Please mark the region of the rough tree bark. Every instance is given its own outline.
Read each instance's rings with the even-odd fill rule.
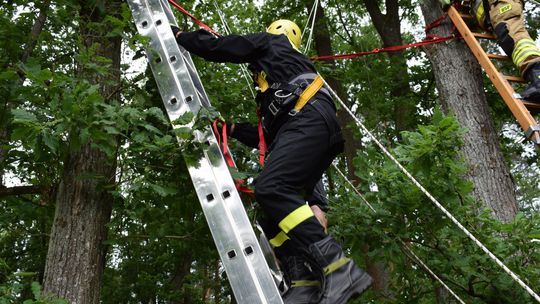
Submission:
[[[514,218],[517,212],[517,202],[515,194],[515,186],[513,182],[507,165],[504,160],[493,121],[490,115],[483,84],[480,66],[464,42],[460,41],[454,41],[447,44],[436,44],[425,48],[426,53],[431,62],[435,76],[441,104],[444,111],[454,113],[461,126],[467,130],[463,138],[462,154],[469,167],[467,178],[474,183],[473,196],[491,209],[493,216],[501,222],[509,222]],[[426,0],[420,5],[427,25],[443,14],[438,0]],[[444,36],[449,35],[452,29],[451,22],[447,21],[441,26],[434,29],[433,33]]]
[[[72,304],[100,303],[101,284],[105,259],[105,249],[103,243],[106,239],[106,225],[110,220],[113,198],[106,186],[114,183],[116,166],[115,161],[99,150],[93,147],[91,142],[81,147],[78,151],[70,153],[65,162],[63,175],[56,199],[56,211],[48,250],[44,280],[44,292],[53,294],[66,299]],[[81,68],[79,74],[84,75],[92,83],[99,84],[102,96],[117,100],[116,88],[109,83],[119,81],[120,69],[121,39],[117,37],[106,37],[107,29],[102,28],[102,32],[96,32],[95,27],[89,24],[103,21],[106,15],[120,12],[120,0],[98,2],[102,7],[96,4],[96,1],[80,1],[80,20],[81,37],[85,47],[97,44],[97,55],[109,58],[112,62],[109,76],[101,76],[89,73]],[[97,176],[100,178],[84,179],[84,176]]]

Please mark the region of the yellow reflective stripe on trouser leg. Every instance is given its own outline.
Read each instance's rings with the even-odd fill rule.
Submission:
[[[296,287],[313,286],[320,286],[321,282],[319,281],[301,280],[297,280],[295,281],[291,281],[291,287]]]
[[[287,215],[284,219],[280,221],[278,225],[284,233],[287,233],[293,229],[301,223],[310,217],[314,216],[314,214],[310,207],[306,204],[305,204],[295,210]]]
[[[320,75],[317,75],[317,76],[313,81],[303,92],[299,98],[294,108],[294,112],[299,112],[307,103],[319,90],[323,85],[324,81]]]
[[[346,264],[350,261],[350,259],[346,257],[343,257],[338,260],[330,264],[323,268],[324,274],[327,275],[333,272]]]
[[[514,64],[519,66],[523,62],[530,56],[536,56],[540,57],[540,50],[532,39],[520,39],[515,45],[512,57]]]
[[[270,243],[272,247],[280,247],[285,241],[289,240],[289,237],[284,233],[286,232],[281,231],[281,232],[277,234],[274,238],[270,239],[269,242]]]

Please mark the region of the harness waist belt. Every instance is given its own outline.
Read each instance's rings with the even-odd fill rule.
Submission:
[[[302,93],[299,97],[294,107],[289,114],[293,115],[299,112],[308,102],[316,93],[320,91],[324,84],[324,81],[320,75],[316,75],[315,79],[309,85]],[[302,76],[304,75],[299,75]]]
[[[300,86],[304,85],[306,86],[308,85],[319,76],[319,77],[321,76],[315,73],[305,73],[300,75],[299,75],[290,81],[289,80],[289,84]],[[319,91],[320,92],[327,95],[329,98],[333,98],[332,97],[330,93],[329,90],[324,87],[321,87]]]

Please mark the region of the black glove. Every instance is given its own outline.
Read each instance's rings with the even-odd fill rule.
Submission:
[[[177,27],[173,25],[171,25],[171,29],[176,40],[178,41],[179,37],[179,33],[182,33],[182,31]]]

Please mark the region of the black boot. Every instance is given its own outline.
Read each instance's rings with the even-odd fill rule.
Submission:
[[[540,103],[540,62],[535,62],[526,70],[524,75],[525,79],[529,82],[529,86],[520,94],[523,100],[531,102]]]
[[[328,236],[320,241],[310,245],[308,250],[310,258],[312,258],[318,267],[322,270],[324,277],[322,289],[322,297],[319,303],[324,304],[343,304],[348,302],[349,298],[358,296],[371,285],[372,279],[368,274],[356,266],[356,264],[351,259],[347,258],[343,252],[341,246],[330,236]]]
[[[283,296],[283,300],[285,304],[307,304],[318,303],[321,289],[321,283],[317,274],[313,272],[311,268],[305,259],[297,256],[287,257],[283,263],[283,267],[285,271],[286,280],[289,286],[289,288]]]

